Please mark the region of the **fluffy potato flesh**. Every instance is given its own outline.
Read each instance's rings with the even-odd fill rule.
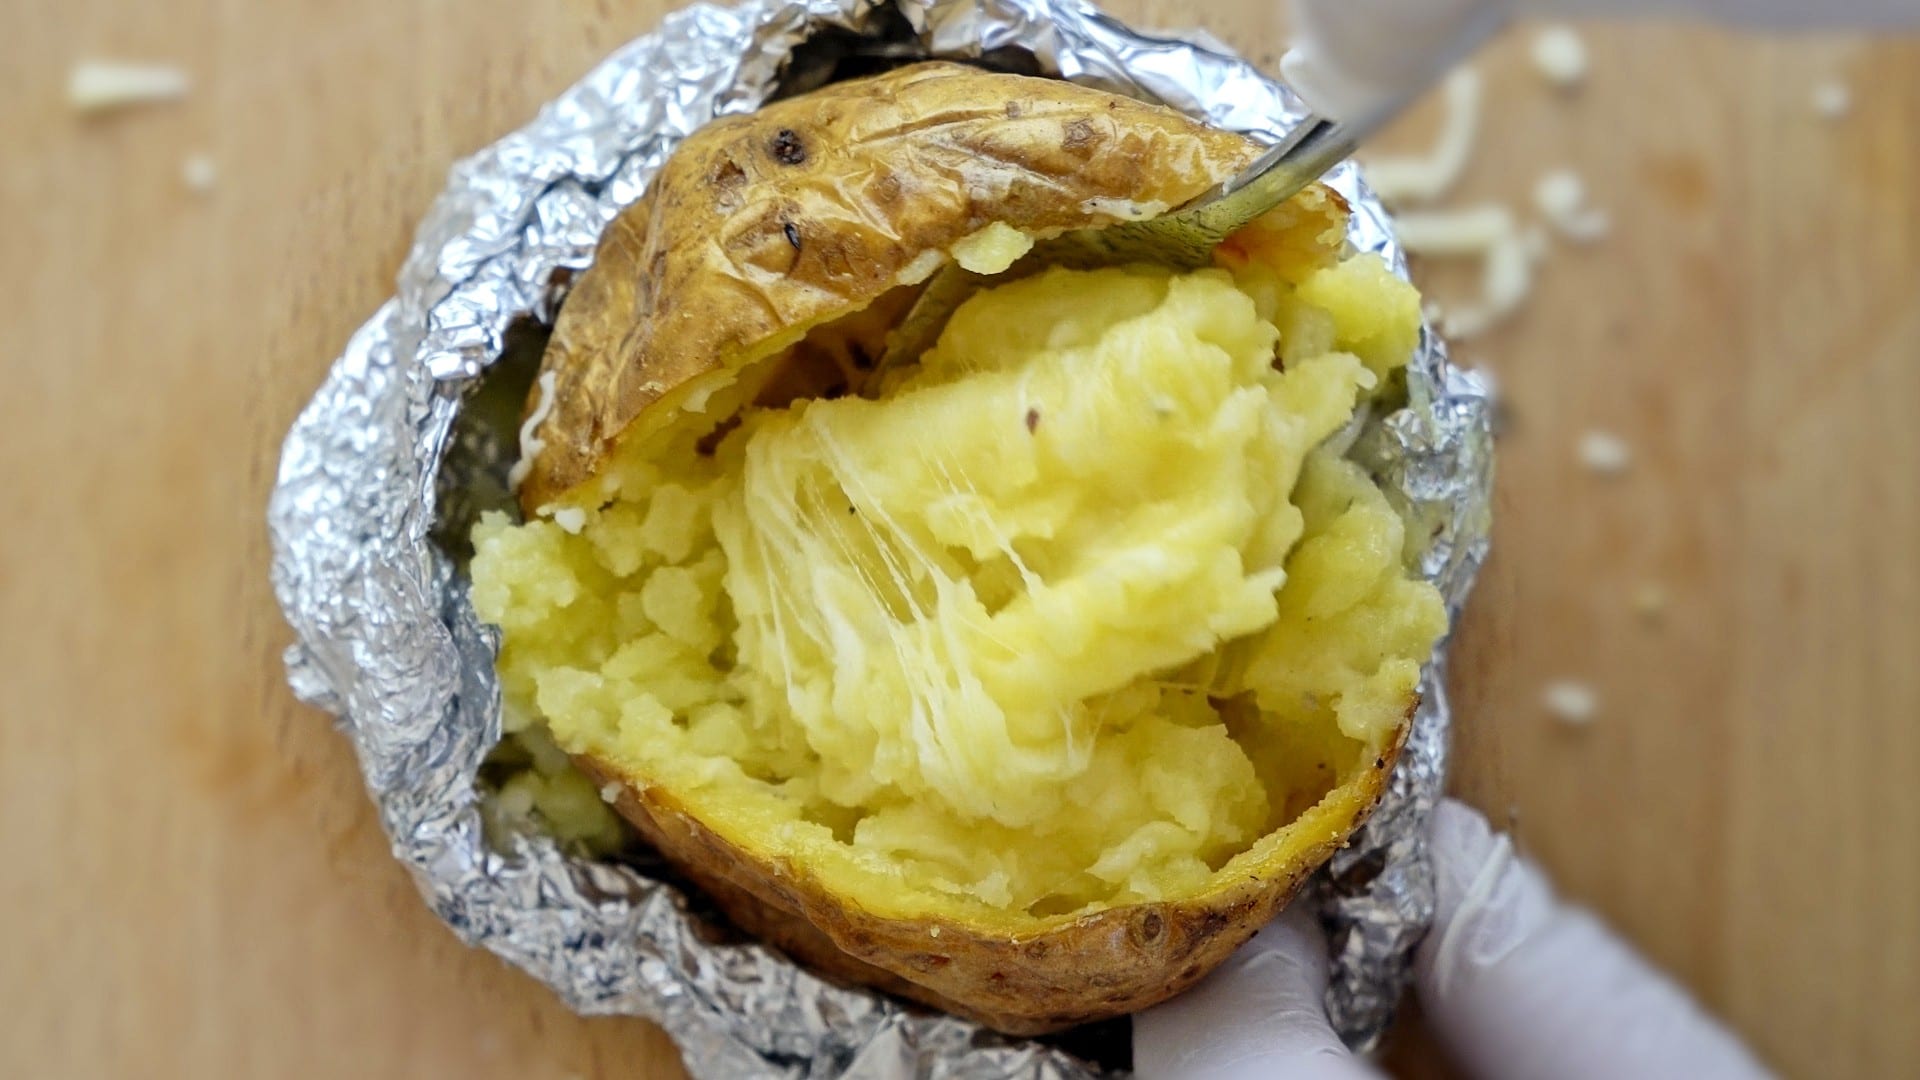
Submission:
[[[929,355],[846,396],[750,405],[717,426],[715,412],[692,414],[651,452],[616,455],[608,503],[565,521],[488,519],[476,532],[473,602],[505,634],[500,666],[511,724],[542,723],[561,747],[659,787],[726,842],[807,868],[829,890],[882,917],[952,919],[1019,932],[1110,907],[1194,894],[1221,880],[1392,742],[1445,613],[1435,592],[1403,571],[1403,524],[1370,479],[1329,445],[1385,376],[1408,359],[1418,330],[1418,297],[1372,257],[1307,260],[1254,232],[1216,268],[1184,274],[1149,268],[1047,273],[987,289],[961,308]]]

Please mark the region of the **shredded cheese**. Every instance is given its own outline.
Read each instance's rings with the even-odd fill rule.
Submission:
[[[1476,302],[1450,312],[1443,328],[1449,336],[1462,341],[1480,336],[1503,322],[1522,307],[1532,290],[1534,258],[1530,252],[1525,235],[1516,230],[1498,239],[1485,251],[1481,298]]]
[[[511,490],[517,492],[531,471],[534,461],[544,449],[544,441],[537,436],[537,430],[550,414],[553,407],[555,372],[542,372],[537,381],[539,401],[520,427],[518,437],[520,456],[509,472],[508,483]]]
[[[1502,912],[1504,922],[1517,891],[1529,882],[1524,868],[1515,855],[1510,835],[1495,834],[1476,873],[1463,894],[1452,919],[1436,930],[1438,941],[1433,945],[1431,977],[1437,998],[1455,1001],[1456,990],[1463,973],[1485,966],[1485,927],[1493,923],[1492,912]],[[1509,806],[1509,832],[1514,831],[1518,816],[1518,806]]]
[[[1365,175],[1376,196],[1391,205],[1433,202],[1443,197],[1454,187],[1466,169],[1479,133],[1483,87],[1480,75],[1472,68],[1460,68],[1447,79],[1443,91],[1446,114],[1436,142],[1426,155],[1378,157],[1366,163]]]
[[[217,181],[217,167],[210,155],[203,153],[192,153],[183,160],[181,168],[181,180],[189,190],[198,194],[205,194],[212,191]]]
[[[1476,302],[1446,311],[1442,327],[1449,336],[1462,341],[1485,333],[1520,308],[1531,291],[1538,242],[1520,227],[1509,209],[1492,204],[1461,210],[1405,213],[1396,220],[1396,229],[1403,247],[1412,254],[1430,257],[1451,258],[1473,257],[1483,259],[1482,295]]]
[[[1579,457],[1583,466],[1591,472],[1604,475],[1617,475],[1625,472],[1631,465],[1632,456],[1629,446],[1617,436],[1604,431],[1590,430],[1581,437],[1579,444]]]
[[[1483,256],[1492,246],[1517,233],[1517,224],[1511,212],[1504,206],[1487,204],[1464,209],[1409,212],[1398,215],[1395,220],[1395,231],[1403,247],[1411,254],[1433,257]]]
[[[1852,95],[1850,87],[1838,78],[1825,80],[1814,87],[1812,100],[1816,112],[1826,120],[1840,120],[1850,113],[1852,105]]]
[[[1570,169],[1559,169],[1548,172],[1540,178],[1533,192],[1535,206],[1544,219],[1560,234],[1577,243],[1592,243],[1604,237],[1611,229],[1611,218],[1606,212],[1590,206],[1584,180]]]
[[[187,73],[173,66],[102,61],[82,61],[71,69],[68,82],[68,101],[74,109],[83,113],[103,112],[134,105],[168,102],[184,98],[190,86]]]
[[[1484,267],[1480,298],[1470,303],[1448,307],[1429,303],[1424,314],[1451,337],[1461,341],[1488,331],[1521,307],[1532,292],[1535,266],[1549,254],[1550,240],[1545,227],[1519,224],[1511,210],[1498,204],[1400,214],[1395,223],[1403,248],[1414,255],[1441,258],[1479,258]],[[1483,84],[1476,71],[1462,67],[1445,83],[1445,116],[1435,144],[1426,155],[1377,158],[1368,163],[1365,175],[1377,195],[1392,207],[1436,203],[1449,193],[1464,174],[1480,130]],[[1554,231],[1576,243],[1596,242],[1611,230],[1610,215],[1588,204],[1585,183],[1571,170],[1558,170],[1542,177],[1534,192],[1535,207]],[[1558,24],[1543,27],[1532,42],[1531,58],[1540,75],[1564,91],[1578,88],[1588,76],[1588,55],[1585,41],[1572,27]]]
[[[1543,690],[1542,703],[1549,713],[1562,722],[1572,726],[1584,726],[1591,723],[1597,715],[1599,707],[1598,695],[1590,685],[1570,680],[1561,680],[1548,684]]]
[[[1535,68],[1549,83],[1561,90],[1575,90],[1583,84],[1588,73],[1589,63],[1586,45],[1579,33],[1569,26],[1557,24],[1543,28],[1533,39],[1530,55]]]

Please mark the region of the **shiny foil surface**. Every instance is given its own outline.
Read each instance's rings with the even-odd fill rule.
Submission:
[[[690,6],[612,56],[520,130],[460,164],[420,226],[393,297],[355,334],[288,436],[269,509],[275,590],[298,640],[287,652],[288,679],[301,699],[339,716],[394,846],[434,910],[465,942],[489,949],[546,983],[580,1013],[645,1015],[672,1033],[697,1078],[1083,1078],[1109,1075],[1053,1045],[1001,1037],[963,1021],[829,983],[715,924],[664,870],[570,858],[544,837],[523,837],[504,855],[484,840],[478,770],[502,732],[494,631],[478,622],[466,597],[460,540],[479,506],[500,505],[516,447],[511,424],[479,420],[484,386],[506,379],[516,334],[550,318],[616,210],[635,199],[680,139],[714,117],[815,86],[840,71],[930,56],[974,59],[1011,70],[1038,71],[1165,103],[1220,126],[1272,142],[1301,115],[1289,93],[1206,37],[1138,33],[1078,0],[752,0],[738,7]],[[1386,1028],[1433,905],[1424,827],[1443,780],[1448,729],[1443,645],[1426,672],[1423,703],[1386,799],[1352,846],[1335,856],[1316,893],[1333,936],[1334,972],[1328,1007],[1349,1042],[1368,1047]],[[1429,333],[1407,376],[1407,408],[1369,420],[1354,447],[1425,542],[1420,566],[1458,612],[1486,550],[1492,459],[1489,387],[1448,364],[1442,343]],[[1355,205],[1351,242],[1406,268],[1383,210],[1349,167],[1330,179]]]

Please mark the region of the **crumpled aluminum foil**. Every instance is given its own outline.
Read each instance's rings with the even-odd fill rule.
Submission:
[[[1272,142],[1301,114],[1290,94],[1203,34],[1184,38],[1139,34],[1079,0],[750,0],[738,7],[691,6],[612,56],[525,127],[460,165],[420,227],[394,296],[355,336],[289,434],[270,508],[276,592],[299,641],[286,654],[289,680],[300,699],[340,716],[394,847],[436,912],[467,943],[486,947],[544,981],[580,1013],[645,1015],[670,1031],[696,1077],[1087,1078],[1101,1071],[1047,1043],[1006,1039],[965,1022],[822,981],[760,945],[729,940],[675,886],[632,867],[569,858],[543,837],[521,839],[507,856],[484,842],[475,776],[501,731],[495,633],[475,620],[454,555],[478,490],[498,490],[512,451],[511,432],[460,422],[483,372],[503,355],[517,320],[550,320],[571,270],[587,264],[602,227],[638,194],[679,140],[708,120],[823,81],[839,58],[961,57],[1055,75],[1166,103],[1217,125]],[[1369,1046],[1385,1029],[1433,904],[1423,827],[1442,782],[1448,725],[1443,648],[1429,668],[1413,733],[1380,811],[1326,872],[1319,892],[1336,948],[1330,1011],[1350,1043]],[[1487,547],[1491,469],[1490,399],[1484,383],[1448,365],[1442,344],[1429,334],[1407,376],[1409,407],[1369,423],[1354,447],[1426,542],[1420,566],[1458,612]],[[1405,268],[1381,208],[1348,167],[1331,179],[1356,207],[1351,240]]]

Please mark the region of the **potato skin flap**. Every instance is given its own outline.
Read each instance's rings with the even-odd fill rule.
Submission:
[[[1234,173],[1257,153],[1248,140],[1206,127],[1170,110],[1054,80],[986,73],[960,65],[935,61],[825,88],[745,115],[719,118],[684,141],[640,200],[616,217],[562,311],[542,369],[556,373],[553,408],[536,434],[544,445],[520,494],[529,511],[546,506],[591,478],[619,439],[649,406],[703,373],[740,366],[792,334],[867,306],[898,284],[907,269],[924,280],[955,243],[996,220],[1033,235],[1117,220],[1128,205],[1179,205]]]

